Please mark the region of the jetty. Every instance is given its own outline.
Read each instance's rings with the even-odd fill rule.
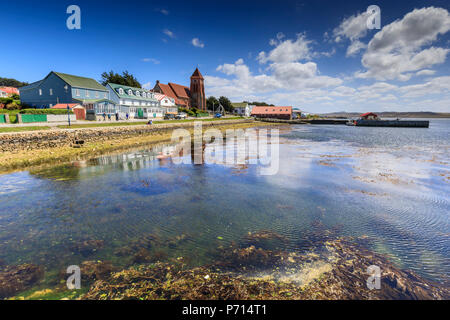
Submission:
[[[352,126],[378,127],[408,127],[425,128],[429,128],[429,121],[415,120],[402,120],[398,119],[394,120],[383,120],[378,117],[378,115],[372,112],[368,112],[361,115],[359,119],[355,120],[351,120],[347,122],[347,125]]]
[[[348,124],[351,125],[357,126],[374,127],[408,127],[425,128],[429,128],[429,121],[409,120],[364,120],[360,119],[354,121],[354,124]]]

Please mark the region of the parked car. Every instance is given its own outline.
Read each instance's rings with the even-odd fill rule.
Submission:
[[[167,112],[164,116],[164,120],[171,120],[175,119],[175,115],[173,114],[167,114]]]
[[[222,116],[222,114],[220,113],[216,113],[214,116],[214,118],[221,118]]]
[[[187,114],[185,113],[180,113],[174,117],[177,119],[185,119],[187,118]]]

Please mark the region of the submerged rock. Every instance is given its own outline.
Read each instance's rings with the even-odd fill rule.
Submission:
[[[92,254],[98,250],[102,248],[103,248],[104,242],[103,240],[86,240],[78,243],[72,246],[71,249],[73,251],[79,253],[84,256],[87,256]]]
[[[5,298],[10,297],[17,293],[28,289],[36,283],[42,278],[44,274],[44,270],[39,266],[32,264],[24,264],[16,266],[6,266],[0,270],[0,298]]]

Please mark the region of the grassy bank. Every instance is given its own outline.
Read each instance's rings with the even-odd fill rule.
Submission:
[[[81,148],[75,148],[68,146],[35,150],[23,150],[16,152],[2,152],[0,155],[0,163],[3,163],[0,167],[0,173],[5,173],[40,166],[59,164],[80,159],[86,159],[98,155],[119,150],[130,149],[162,142],[171,141],[172,130],[168,130],[161,133],[135,136],[135,137],[97,142],[88,142]],[[265,126],[269,126],[272,124],[259,122],[253,122],[249,123],[232,123],[215,127],[221,130]],[[186,128],[192,135],[194,128]]]
[[[0,133],[17,132],[35,131],[40,130],[47,130],[51,128],[47,126],[21,126],[19,127],[0,127]]]
[[[147,124],[147,121],[140,121],[138,122],[104,122],[89,124],[74,124],[70,126],[64,124],[56,127],[64,129],[73,128],[71,129],[84,128],[107,127],[124,126],[143,125]],[[231,120],[244,119],[241,117],[233,117],[229,118],[220,118],[196,119],[174,120],[159,120],[153,121],[153,125],[154,124],[181,123],[199,121],[205,122],[216,121]]]

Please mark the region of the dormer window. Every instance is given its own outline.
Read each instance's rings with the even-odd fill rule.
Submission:
[[[143,98],[147,98],[147,94],[144,92],[143,91],[142,96]]]
[[[123,88],[119,88],[118,91],[119,89],[119,94],[122,95],[124,94],[124,92]]]
[[[133,94],[132,90],[130,88],[128,91],[128,95],[132,96]]]
[[[140,97],[140,92],[138,91],[136,91],[136,96],[139,97]]]

